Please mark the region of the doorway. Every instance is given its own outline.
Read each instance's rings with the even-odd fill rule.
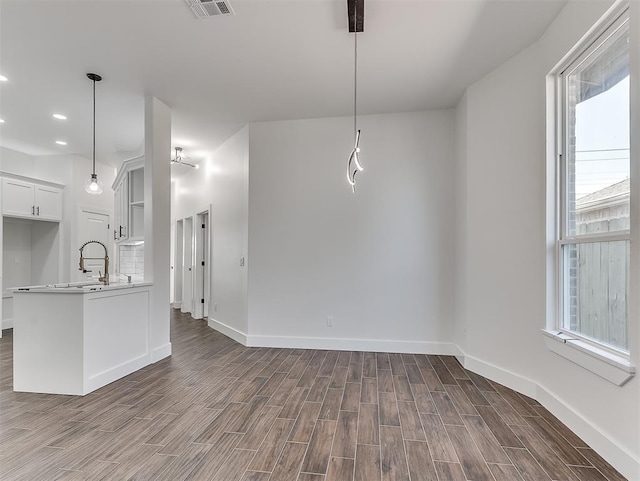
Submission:
[[[173,283],[174,303],[173,308],[182,308],[183,290],[183,245],[184,241],[183,226],[183,220],[181,219],[176,221],[175,225],[174,240],[174,248]]]
[[[194,310],[191,316],[196,319],[200,319],[208,317],[209,307],[210,287],[210,281],[209,277],[210,269],[210,226],[209,217],[210,207],[196,214],[195,227],[195,257],[196,261],[195,270],[194,299]]]
[[[193,217],[186,217],[183,222],[183,255],[182,278],[182,299],[181,312],[186,313],[193,313],[193,249]]]

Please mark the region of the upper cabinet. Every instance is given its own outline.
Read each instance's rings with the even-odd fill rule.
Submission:
[[[138,157],[124,161],[113,184],[113,189],[115,193],[114,204],[114,241],[119,242],[129,241],[134,242],[144,240],[144,157]]]
[[[2,173],[2,214],[6,216],[57,222],[62,221],[62,214],[63,204],[62,200],[63,192],[63,186],[16,175]]]

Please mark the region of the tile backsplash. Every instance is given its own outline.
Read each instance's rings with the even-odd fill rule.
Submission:
[[[124,275],[130,275],[134,281],[139,281],[143,280],[144,274],[144,244],[138,245],[118,245],[119,253],[118,259],[119,261],[119,266],[118,273]]]

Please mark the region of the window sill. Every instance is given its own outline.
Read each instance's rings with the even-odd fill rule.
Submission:
[[[588,370],[614,384],[622,386],[635,375],[635,368],[628,359],[614,354],[580,340],[574,339],[563,333],[544,329],[542,330],[547,348],[553,352]]]

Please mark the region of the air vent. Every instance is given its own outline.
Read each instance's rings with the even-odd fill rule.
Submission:
[[[205,18],[213,16],[226,15],[235,15],[235,14],[228,0],[185,0],[197,18]]]

